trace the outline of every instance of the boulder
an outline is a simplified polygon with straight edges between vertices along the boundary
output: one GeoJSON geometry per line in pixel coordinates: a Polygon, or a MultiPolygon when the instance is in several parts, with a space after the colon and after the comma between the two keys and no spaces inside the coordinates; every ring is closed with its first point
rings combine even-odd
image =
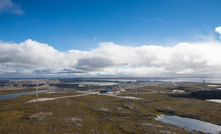
{"type": "Polygon", "coordinates": [[[170,107],[163,107],[161,108],[157,108],[156,111],[166,113],[174,113],[178,111],[170,107]]]}
{"type": "Polygon", "coordinates": [[[113,113],[111,112],[113,111],[103,107],[98,109],[97,108],[97,112],[98,112],[111,113],[113,113]]]}
{"type": "Polygon", "coordinates": [[[36,113],[32,114],[28,117],[29,119],[36,118],[39,120],[43,120],[44,119],[46,115],[53,115],[53,113],[49,112],[39,112],[41,113],[36,113]]]}
{"type": "Polygon", "coordinates": [[[139,107],[136,105],[132,103],[128,104],[126,104],[122,106],[128,109],[136,109],[134,108],[138,109],[139,107]]]}
{"type": "Polygon", "coordinates": [[[65,122],[75,123],[78,122],[82,122],[82,119],[81,119],[77,117],[72,117],[74,118],[67,118],[66,117],[65,122]]]}

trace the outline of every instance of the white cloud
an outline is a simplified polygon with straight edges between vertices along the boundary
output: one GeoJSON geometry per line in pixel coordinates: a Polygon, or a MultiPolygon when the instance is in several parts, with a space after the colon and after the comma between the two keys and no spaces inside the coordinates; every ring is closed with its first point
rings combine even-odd
{"type": "Polygon", "coordinates": [[[88,51],[70,50],[66,52],[61,52],[46,44],[41,43],[29,39],[18,44],[14,43],[10,43],[0,42],[0,75],[6,76],[17,75],[70,75],[97,76],[103,75],[126,76],[144,76],[148,77],[159,76],[210,76],[214,75],[219,76],[221,75],[221,43],[216,41],[217,42],[191,43],[183,42],[172,47],[154,46],[155,45],[146,46],[146,45],[135,47],[117,45],[112,42],[106,42],[100,43],[98,48],[88,51]]]}
{"type": "Polygon", "coordinates": [[[221,26],[217,27],[216,26],[215,31],[220,34],[220,39],[221,37],[221,26]]]}
{"type": "Polygon", "coordinates": [[[181,74],[189,74],[194,72],[194,70],[190,68],[189,68],[182,70],[176,73],[181,74]]]}
{"type": "Polygon", "coordinates": [[[18,5],[14,3],[10,0],[0,0],[0,14],[2,12],[6,12],[15,14],[19,15],[24,14],[24,11],[20,9],[22,8],[18,5]]]}

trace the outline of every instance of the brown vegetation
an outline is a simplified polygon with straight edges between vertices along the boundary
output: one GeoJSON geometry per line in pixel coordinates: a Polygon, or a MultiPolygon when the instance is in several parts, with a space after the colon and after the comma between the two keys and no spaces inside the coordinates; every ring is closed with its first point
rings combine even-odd
{"type": "MultiPolygon", "coordinates": [[[[28,95],[10,99],[0,100],[0,133],[57,133],[79,133],[83,134],[88,133],[150,133],[156,134],[161,133],[196,133],[194,132],[187,131],[182,128],[155,120],[154,118],[158,115],[165,114],[181,116],[198,119],[204,121],[213,123],[221,126],[221,114],[216,114],[221,112],[221,104],[194,98],[186,97],[181,97],[175,94],[171,95],[172,89],[176,89],[179,87],[186,91],[192,91],[194,86],[196,87],[201,85],[195,83],[189,83],[174,85],[170,83],[167,83],[162,86],[151,86],[139,88],[138,91],[149,93],[151,91],[143,89],[150,89],[158,92],[157,93],[149,94],[138,94],[138,97],[143,99],[141,100],[127,100],[109,96],[91,95],[72,98],[66,98],[49,101],[29,103],[25,103],[28,101],[35,98],[35,95],[28,95]],[[160,91],[167,92],[162,94],[160,91]]],[[[61,89],[57,91],[66,93],[50,93],[52,94],[43,93],[39,94],[39,98],[47,98],[72,95],[76,93],[76,89],[63,90],[61,89]]],[[[126,91],[132,92],[132,89],[126,91]]]]}

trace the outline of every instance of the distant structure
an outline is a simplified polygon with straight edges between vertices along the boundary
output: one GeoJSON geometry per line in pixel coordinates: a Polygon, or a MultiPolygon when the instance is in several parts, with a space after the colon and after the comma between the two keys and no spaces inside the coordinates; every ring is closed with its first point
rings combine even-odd
{"type": "Polygon", "coordinates": [[[205,89],[205,80],[203,80],[204,86],[204,91],[205,89]]]}
{"type": "Polygon", "coordinates": [[[39,83],[37,81],[36,88],[36,101],[38,98],[38,85],[39,83]]]}
{"type": "Polygon", "coordinates": [[[107,93],[111,91],[108,89],[100,91],[100,93],[107,93]]]}
{"type": "Polygon", "coordinates": [[[136,84],[138,84],[138,81],[136,80],[135,84],[136,88],[136,97],[135,97],[137,100],[137,85],[136,84]]]}
{"type": "Polygon", "coordinates": [[[85,85],[81,84],[79,84],[78,87],[85,87],[85,85]]]}
{"type": "Polygon", "coordinates": [[[49,84],[49,93],[50,91],[50,79],[49,82],[48,86],[49,84]]]}

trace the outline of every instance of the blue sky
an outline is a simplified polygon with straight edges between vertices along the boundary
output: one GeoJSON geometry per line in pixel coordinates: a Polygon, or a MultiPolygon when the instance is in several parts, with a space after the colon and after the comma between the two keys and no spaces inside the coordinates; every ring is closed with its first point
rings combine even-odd
{"type": "Polygon", "coordinates": [[[32,39],[42,43],[46,43],[61,51],[66,51],[72,49],[89,50],[97,47],[98,42],[114,42],[118,44],[131,46],[144,45],[172,45],[175,43],[185,41],[195,41],[194,34],[209,34],[209,32],[214,31],[214,27],[219,26],[221,21],[220,10],[221,0],[147,0],[130,0],[94,0],[67,0],[63,1],[57,0],[34,0],[30,1],[26,0],[14,0],[13,2],[20,6],[20,9],[24,11],[24,13],[19,15],[5,11],[0,14],[0,39],[4,41],[12,41],[16,43],[19,43],[27,39],[32,39]]]}
{"type": "MultiPolygon", "coordinates": [[[[156,47],[160,46],[165,48],[170,47],[175,47],[177,44],[185,42],[191,43],[220,42],[219,35],[214,28],[221,26],[221,19],[220,10],[221,0],[133,0],[64,0],[66,1],[57,0],[0,0],[0,39],[2,43],[15,44],[19,45],[23,42],[30,43],[36,42],[42,44],[46,44],[61,53],[65,53],[71,50],[91,52],[105,46],[109,42],[113,42],[112,46],[118,45],[135,49],[142,46],[148,46],[152,45],[156,47]],[[31,38],[31,41],[26,41],[31,38]]],[[[126,62],[116,63],[114,59],[111,59],[114,65],[104,66],[98,69],[106,69],[109,67],[113,69],[124,68],[149,68],[154,66],[147,64],[141,65],[131,64],[126,62]]],[[[25,73],[18,73],[16,61],[13,57],[11,62],[2,62],[1,67],[6,66],[17,71],[17,73],[22,75],[25,73]]],[[[82,57],[77,59],[75,64],[65,66],[63,69],[71,68],[79,71],[79,66],[83,64],[82,57]]],[[[18,62],[23,65],[19,69],[30,68],[30,62],[27,67],[26,63],[18,62]]],[[[98,70],[96,74],[92,71],[94,75],[101,75],[98,70]]],[[[44,67],[50,70],[52,65],[44,67]]],[[[122,72],[116,75],[125,75],[122,72]]],[[[163,64],[160,68],[166,68],[163,64]]],[[[190,66],[185,69],[193,69],[190,66]]],[[[203,76],[208,74],[199,74],[203,76]]],[[[3,75],[11,75],[7,73],[3,75]]],[[[3,57],[7,57],[5,54],[3,57]]],[[[90,75],[86,73],[85,75],[90,75]]]]}

